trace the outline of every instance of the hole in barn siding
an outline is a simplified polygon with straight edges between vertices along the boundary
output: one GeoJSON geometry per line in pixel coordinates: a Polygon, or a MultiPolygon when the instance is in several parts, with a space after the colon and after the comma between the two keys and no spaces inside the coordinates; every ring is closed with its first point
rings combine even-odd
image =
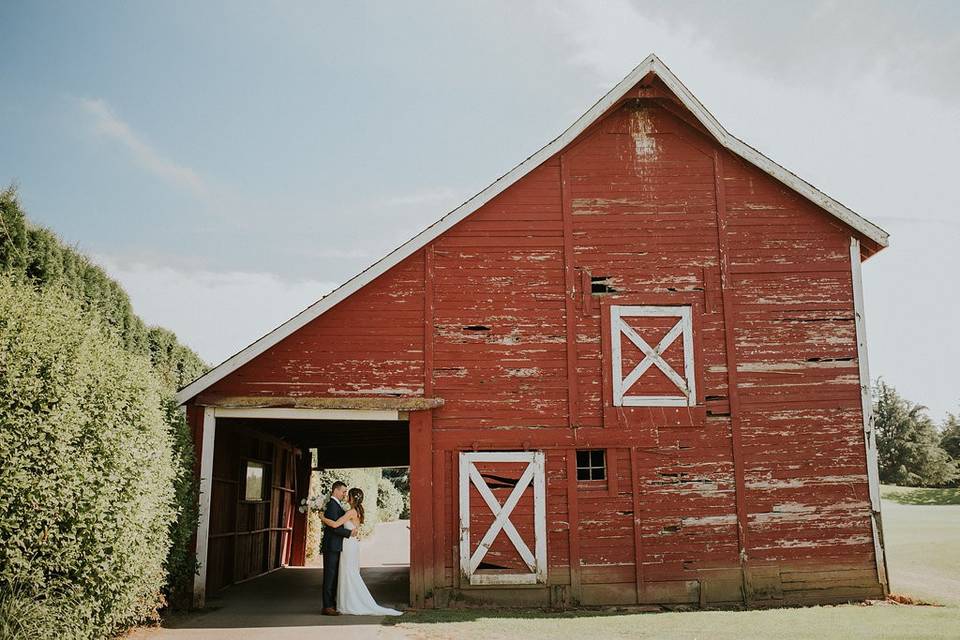
{"type": "Polygon", "coordinates": [[[808,362],[849,362],[854,359],[851,357],[839,357],[835,358],[827,357],[813,357],[805,359],[808,362]]]}
{"type": "Polygon", "coordinates": [[[491,331],[490,327],[482,325],[469,325],[462,328],[467,331],[491,331]]]}
{"type": "Polygon", "coordinates": [[[705,401],[717,401],[726,400],[727,398],[726,396],[718,395],[709,395],[705,396],[705,401]]]}
{"type": "Polygon", "coordinates": [[[511,488],[515,487],[519,480],[519,478],[513,478],[498,476],[491,474],[481,474],[489,488],[493,489],[498,488],[511,488]]]}
{"type": "Polygon", "coordinates": [[[591,276],[591,294],[598,294],[615,293],[619,291],[611,285],[612,276],[591,276]]]}
{"type": "Polygon", "coordinates": [[[680,531],[682,525],[669,525],[662,528],[661,533],[675,533],[680,531]]]}
{"type": "Polygon", "coordinates": [[[507,567],[483,561],[478,564],[478,569],[507,569],[507,567]]]}

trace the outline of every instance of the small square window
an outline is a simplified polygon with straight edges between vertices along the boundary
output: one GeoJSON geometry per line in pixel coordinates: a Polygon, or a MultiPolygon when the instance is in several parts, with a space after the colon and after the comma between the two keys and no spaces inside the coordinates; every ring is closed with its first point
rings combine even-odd
{"type": "Polygon", "coordinates": [[[577,481],[606,480],[605,459],[605,452],[602,450],[577,450],[577,481]]]}
{"type": "Polygon", "coordinates": [[[246,461],[245,478],[244,500],[249,501],[261,501],[265,500],[266,469],[263,463],[252,461],[246,461]]]}

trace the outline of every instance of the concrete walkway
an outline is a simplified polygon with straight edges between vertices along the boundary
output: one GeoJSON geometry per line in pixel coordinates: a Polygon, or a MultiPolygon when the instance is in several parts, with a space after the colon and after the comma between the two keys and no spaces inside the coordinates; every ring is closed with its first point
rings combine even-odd
{"type": "MultiPolygon", "coordinates": [[[[384,618],[372,616],[321,616],[322,569],[318,567],[292,567],[281,569],[249,581],[231,586],[208,598],[206,608],[200,611],[172,616],[165,620],[163,628],[139,628],[127,637],[131,640],[268,640],[291,640],[329,638],[340,640],[367,639],[391,640],[409,637],[397,627],[383,626],[384,618]]],[[[362,542],[361,555],[364,566],[361,570],[364,581],[379,604],[403,610],[409,606],[409,568],[400,563],[408,560],[409,534],[406,521],[379,525],[374,536],[362,542]],[[366,566],[375,563],[380,566],[366,566]]]]}

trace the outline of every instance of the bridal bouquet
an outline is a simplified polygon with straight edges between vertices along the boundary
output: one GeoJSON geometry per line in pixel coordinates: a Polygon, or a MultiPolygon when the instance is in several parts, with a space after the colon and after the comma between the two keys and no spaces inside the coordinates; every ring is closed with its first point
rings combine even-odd
{"type": "Polygon", "coordinates": [[[312,496],[314,497],[301,499],[298,509],[300,513],[306,513],[309,511],[322,511],[322,501],[321,496],[312,496]]]}

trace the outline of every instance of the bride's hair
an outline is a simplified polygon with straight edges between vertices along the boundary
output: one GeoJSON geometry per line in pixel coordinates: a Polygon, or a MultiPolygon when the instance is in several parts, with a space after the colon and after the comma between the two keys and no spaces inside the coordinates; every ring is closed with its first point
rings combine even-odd
{"type": "Polygon", "coordinates": [[[356,487],[353,487],[348,492],[348,497],[354,509],[357,511],[360,524],[363,524],[364,520],[364,514],[363,501],[364,495],[362,490],[356,487]]]}

